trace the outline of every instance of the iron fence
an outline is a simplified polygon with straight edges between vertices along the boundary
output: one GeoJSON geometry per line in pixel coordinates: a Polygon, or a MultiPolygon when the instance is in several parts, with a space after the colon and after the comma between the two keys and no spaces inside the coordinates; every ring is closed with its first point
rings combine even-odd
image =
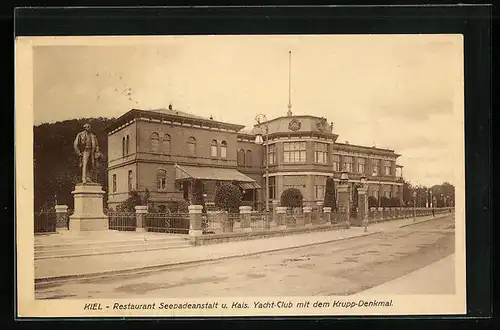
{"type": "Polygon", "coordinates": [[[40,212],[34,212],[34,233],[38,234],[41,233],[51,233],[56,232],[57,215],[55,211],[44,211],[40,212]]]}
{"type": "Polygon", "coordinates": [[[190,222],[189,213],[145,213],[144,216],[144,226],[148,232],[155,232],[177,234],[189,234],[190,222]]]}
{"type": "Polygon", "coordinates": [[[110,230],[127,231],[136,231],[136,212],[117,212],[108,210],[107,214],[108,218],[109,228],[110,230]]]}

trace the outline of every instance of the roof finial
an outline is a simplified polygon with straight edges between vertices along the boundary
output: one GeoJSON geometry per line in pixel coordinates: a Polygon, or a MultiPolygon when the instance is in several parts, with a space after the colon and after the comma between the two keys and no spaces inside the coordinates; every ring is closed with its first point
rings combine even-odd
{"type": "Polygon", "coordinates": [[[170,102],[168,108],[170,110],[172,110],[173,109],[172,102],[170,102]]]}
{"type": "Polygon", "coordinates": [[[289,98],[288,107],[287,116],[292,116],[292,112],[291,110],[292,106],[291,101],[291,51],[289,51],[289,98]]]}

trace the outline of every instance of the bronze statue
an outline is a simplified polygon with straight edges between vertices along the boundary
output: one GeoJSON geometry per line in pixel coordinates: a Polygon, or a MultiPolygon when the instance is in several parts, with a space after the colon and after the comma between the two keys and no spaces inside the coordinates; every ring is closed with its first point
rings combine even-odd
{"type": "Polygon", "coordinates": [[[99,149],[98,142],[96,135],[91,132],[91,128],[90,124],[84,124],[84,131],[78,133],[74,141],[74,149],[77,154],[80,158],[79,166],[82,168],[82,181],[84,184],[88,182],[93,182],[93,180],[97,181],[95,175],[99,161],[102,156],[99,149]]]}

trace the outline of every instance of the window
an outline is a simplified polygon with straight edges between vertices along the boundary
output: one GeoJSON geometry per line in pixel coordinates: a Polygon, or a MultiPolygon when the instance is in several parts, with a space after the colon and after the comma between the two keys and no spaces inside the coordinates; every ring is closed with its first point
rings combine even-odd
{"type": "Polygon", "coordinates": [[[384,164],[384,174],[387,176],[391,175],[391,161],[385,161],[384,164]]]}
{"type": "Polygon", "coordinates": [[[336,154],[334,154],[333,156],[332,154],[333,170],[335,172],[339,172],[340,170],[340,155],[336,154]]]}
{"type": "Polygon", "coordinates": [[[287,163],[301,163],[306,161],[306,142],[285,142],[284,145],[284,162],[287,163]]]}
{"type": "Polygon", "coordinates": [[[129,151],[130,139],[128,134],[126,137],[125,155],[129,155],[129,151]]]}
{"type": "Polygon", "coordinates": [[[343,169],[348,172],[352,172],[353,170],[353,157],[349,156],[344,156],[343,159],[344,167],[343,169]]]}
{"type": "Polygon", "coordinates": [[[227,158],[227,143],[226,141],[222,141],[221,144],[221,158],[227,158]]]}
{"type": "Polygon", "coordinates": [[[315,157],[314,161],[317,163],[321,163],[326,164],[328,160],[328,144],[326,143],[322,143],[316,142],[315,145],[315,157]]]}
{"type": "Polygon", "coordinates": [[[163,152],[166,154],[170,154],[171,152],[171,138],[169,134],[164,134],[162,143],[163,145],[163,152]]]}
{"type": "Polygon", "coordinates": [[[128,191],[132,191],[133,190],[132,181],[132,170],[129,170],[128,173],[128,191]]]}
{"type": "Polygon", "coordinates": [[[240,166],[245,166],[245,151],[242,149],[241,148],[238,152],[237,157],[237,165],[240,166]]]}
{"type": "Polygon", "coordinates": [[[165,170],[159,169],[161,170],[157,170],[157,175],[156,173],[157,181],[157,190],[162,191],[162,190],[166,190],[166,187],[167,175],[165,170]]]}
{"type": "Polygon", "coordinates": [[[272,199],[270,200],[276,199],[276,184],[275,177],[269,177],[269,186],[268,199],[272,199]]]}
{"type": "Polygon", "coordinates": [[[269,165],[276,164],[276,144],[272,144],[268,145],[268,159],[269,165]]]}
{"type": "Polygon", "coordinates": [[[115,192],[117,191],[117,183],[116,174],[113,174],[112,179],[112,191],[115,192]]]}
{"type": "Polygon", "coordinates": [[[246,152],[245,159],[245,165],[249,167],[253,166],[252,165],[252,155],[251,150],[247,150],[246,152]]]}
{"type": "Polygon", "coordinates": [[[365,162],[366,162],[365,158],[358,158],[358,165],[357,163],[358,170],[357,168],[358,172],[359,173],[365,173],[365,162]]]}
{"type": "Polygon", "coordinates": [[[379,174],[379,160],[377,159],[373,159],[372,162],[372,173],[377,174],[379,174]]]}
{"type": "Polygon", "coordinates": [[[193,137],[189,137],[187,141],[188,153],[191,156],[195,156],[196,154],[196,139],[193,137]]]}
{"type": "Polygon", "coordinates": [[[211,145],[211,157],[217,157],[218,151],[218,147],[217,142],[216,140],[212,140],[211,145]]]}
{"type": "Polygon", "coordinates": [[[126,155],[125,144],[126,146],[126,139],[124,136],[122,139],[122,157],[125,157],[126,155]]]}
{"type": "Polygon", "coordinates": [[[158,152],[159,146],[159,137],[158,133],[152,133],[150,137],[151,149],[152,152],[158,152]]]}

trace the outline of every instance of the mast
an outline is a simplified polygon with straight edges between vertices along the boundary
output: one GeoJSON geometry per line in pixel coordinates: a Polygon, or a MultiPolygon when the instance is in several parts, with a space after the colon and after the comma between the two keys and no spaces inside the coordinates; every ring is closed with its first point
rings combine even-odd
{"type": "Polygon", "coordinates": [[[287,116],[292,116],[292,112],[291,110],[292,106],[291,101],[291,51],[289,51],[289,98],[287,116]]]}

